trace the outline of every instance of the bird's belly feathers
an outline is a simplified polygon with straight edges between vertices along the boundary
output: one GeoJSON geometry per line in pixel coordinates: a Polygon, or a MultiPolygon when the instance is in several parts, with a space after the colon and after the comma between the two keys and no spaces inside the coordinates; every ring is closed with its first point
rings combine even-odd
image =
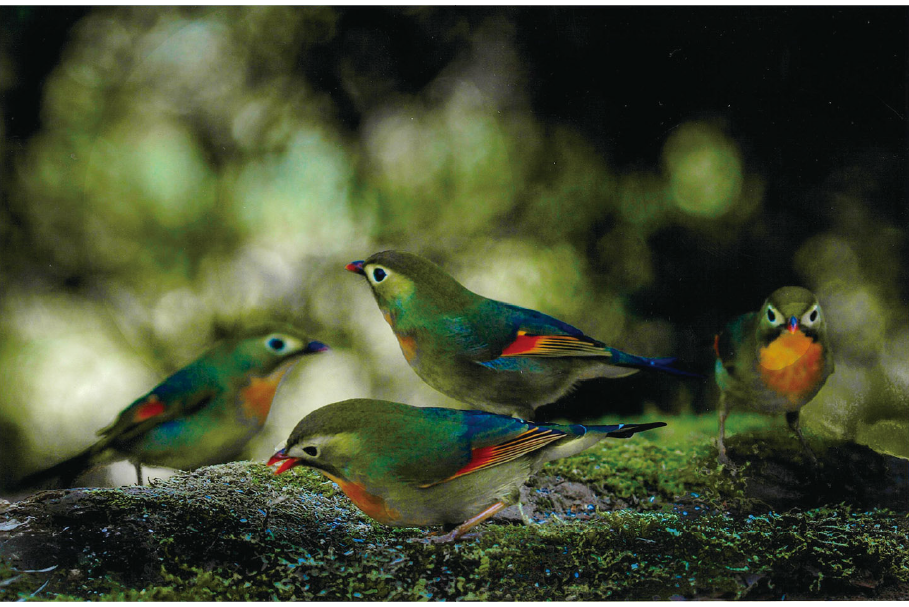
{"type": "Polygon", "coordinates": [[[189,419],[179,419],[164,423],[152,429],[133,443],[117,448],[133,460],[145,464],[185,470],[189,470],[208,465],[227,462],[234,458],[257,431],[259,427],[224,419],[193,417],[189,419]]]}
{"type": "Polygon", "coordinates": [[[486,411],[532,419],[534,408],[554,402],[566,394],[581,380],[599,376],[597,370],[606,367],[601,361],[593,359],[588,360],[551,358],[505,357],[483,362],[442,354],[434,356],[421,352],[419,357],[411,365],[415,372],[429,385],[448,396],[486,411]]]}
{"type": "Polygon", "coordinates": [[[530,464],[528,460],[522,459],[472,473],[452,480],[428,487],[422,487],[406,482],[384,482],[379,486],[364,482],[342,481],[329,475],[361,511],[382,524],[400,527],[416,527],[447,524],[459,524],[474,516],[499,501],[509,504],[515,503],[519,494],[519,489],[530,475],[530,464]]]}

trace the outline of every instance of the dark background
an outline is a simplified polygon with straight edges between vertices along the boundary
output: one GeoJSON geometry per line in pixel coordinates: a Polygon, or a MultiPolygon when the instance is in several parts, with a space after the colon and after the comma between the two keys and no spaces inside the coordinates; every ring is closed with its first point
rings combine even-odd
{"type": "MultiPolygon", "coordinates": [[[[294,68],[335,102],[339,124],[353,132],[361,126],[363,111],[344,89],[338,64],[349,59],[364,76],[390,81],[397,90],[418,94],[463,48],[465,33],[491,16],[501,16],[514,26],[516,47],[527,73],[527,90],[532,112],[547,124],[565,124],[582,133],[599,153],[618,169],[659,168],[661,144],[672,129],[693,117],[721,118],[731,136],[739,138],[747,166],[767,177],[765,213],[783,217],[773,226],[794,240],[829,226],[821,201],[826,190],[844,185],[844,167],[859,166],[874,184],[865,193],[866,211],[902,227],[909,221],[907,155],[909,76],[906,7],[550,7],[393,9],[337,7],[336,35],[318,45],[294,68]]],[[[70,28],[94,9],[79,7],[2,7],[1,41],[17,75],[3,92],[7,166],[40,126],[42,88],[69,40],[70,28]]],[[[711,285],[740,286],[734,267],[769,284],[799,278],[777,258],[702,256],[703,281],[711,285]]],[[[654,238],[664,256],[697,257],[697,246],[670,232],[654,238]]],[[[751,306],[753,294],[730,287],[726,303],[730,312],[751,306]]],[[[368,101],[381,103],[379,91],[368,101]]]]}

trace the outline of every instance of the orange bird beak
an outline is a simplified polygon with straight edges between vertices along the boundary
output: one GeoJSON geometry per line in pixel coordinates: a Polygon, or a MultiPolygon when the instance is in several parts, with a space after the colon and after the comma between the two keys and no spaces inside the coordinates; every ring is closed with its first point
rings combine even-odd
{"type": "Polygon", "coordinates": [[[286,455],[283,449],[273,455],[267,462],[267,466],[272,466],[277,463],[281,462],[279,466],[274,471],[275,475],[280,474],[300,464],[299,458],[296,458],[286,455]]]}
{"type": "Polygon", "coordinates": [[[354,261],[346,265],[345,268],[347,270],[361,275],[365,275],[365,272],[363,268],[364,264],[363,259],[358,261],[354,261]]]}

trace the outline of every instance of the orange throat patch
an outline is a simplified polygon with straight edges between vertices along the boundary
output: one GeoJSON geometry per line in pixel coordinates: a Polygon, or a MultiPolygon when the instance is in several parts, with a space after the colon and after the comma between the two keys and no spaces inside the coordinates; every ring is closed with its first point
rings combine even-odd
{"type": "Polygon", "coordinates": [[[824,362],[822,346],[800,331],[792,333],[786,332],[759,351],[759,370],[762,380],[769,389],[786,398],[794,405],[802,404],[802,400],[816,389],[823,376],[824,362]]]}
{"type": "Polygon", "coordinates": [[[392,524],[400,519],[400,515],[398,511],[387,506],[384,499],[370,493],[360,484],[343,480],[323,471],[319,471],[325,476],[337,484],[349,499],[363,512],[373,519],[384,524],[392,524]]]}
{"type": "Polygon", "coordinates": [[[412,336],[395,334],[396,338],[397,338],[403,354],[408,363],[413,363],[417,354],[417,350],[416,339],[412,336]]]}
{"type": "Polygon", "coordinates": [[[240,390],[239,395],[241,407],[245,415],[250,418],[255,418],[259,424],[264,424],[268,415],[280,381],[293,364],[284,363],[270,374],[263,377],[252,376],[249,384],[240,390]]]}

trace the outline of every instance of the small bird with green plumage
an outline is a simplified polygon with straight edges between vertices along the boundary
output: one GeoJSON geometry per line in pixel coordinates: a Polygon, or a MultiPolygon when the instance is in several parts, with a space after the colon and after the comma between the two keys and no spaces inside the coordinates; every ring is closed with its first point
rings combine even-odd
{"type": "Polygon", "coordinates": [[[416,255],[399,251],[385,251],[347,265],[346,269],[364,276],[371,288],[381,312],[395,334],[407,362],[426,383],[444,394],[482,410],[533,420],[536,408],[555,402],[572,390],[575,385],[587,379],[623,377],[647,369],[678,375],[700,377],[671,367],[673,358],[647,358],[620,351],[586,335],[577,328],[543,313],[487,298],[469,291],[433,262],[416,255]]]}
{"type": "Polygon", "coordinates": [[[359,509],[378,522],[391,526],[416,527],[441,525],[448,533],[435,541],[455,540],[505,507],[518,502],[520,486],[546,462],[576,454],[607,438],[628,438],[638,432],[664,426],[663,422],[590,426],[578,425],[534,424],[516,418],[479,411],[467,411],[444,408],[422,408],[394,402],[364,399],[337,402],[313,411],[296,425],[283,448],[268,461],[278,475],[297,466],[309,466],[334,481],[359,509]]]}
{"type": "Polygon", "coordinates": [[[128,458],[136,467],[138,482],[142,484],[141,464],[188,470],[233,460],[264,426],[279,384],[286,373],[302,356],[328,350],[323,343],[309,339],[292,329],[272,327],[270,331],[257,331],[254,335],[222,341],[193,362],[178,371],[122,411],[114,422],[98,432],[103,438],[79,454],[47,469],[28,475],[17,483],[17,487],[29,487],[57,477],[65,487],[90,468],[128,458]]]}
{"type": "Polygon", "coordinates": [[[771,294],[758,311],[742,315],[731,322],[715,338],[716,361],[715,376],[720,389],[719,412],[718,458],[721,463],[732,466],[724,445],[726,419],[731,408],[741,408],[766,413],[784,413],[788,424],[799,440],[806,454],[813,461],[817,461],[802,433],[799,424],[800,410],[814,398],[834,371],[833,355],[828,341],[826,319],[815,295],[807,289],[791,286],[778,289],[771,294]]]}

